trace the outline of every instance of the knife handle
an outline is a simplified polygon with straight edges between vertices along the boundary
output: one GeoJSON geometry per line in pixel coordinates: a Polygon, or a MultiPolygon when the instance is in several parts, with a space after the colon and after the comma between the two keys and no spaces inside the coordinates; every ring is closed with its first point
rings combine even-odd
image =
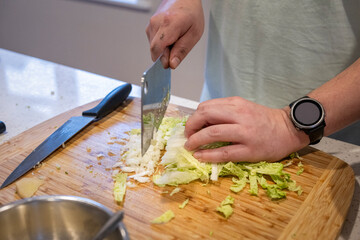
{"type": "Polygon", "coordinates": [[[4,122],[0,121],[0,134],[6,131],[6,126],[4,122]]]}
{"type": "Polygon", "coordinates": [[[127,98],[129,95],[132,89],[132,85],[128,83],[127,83],[118,87],[113,90],[108,94],[106,96],[98,105],[93,108],[83,112],[82,115],[85,116],[91,116],[96,118],[96,120],[99,120],[104,117],[111,112],[121,105],[127,98]]]}

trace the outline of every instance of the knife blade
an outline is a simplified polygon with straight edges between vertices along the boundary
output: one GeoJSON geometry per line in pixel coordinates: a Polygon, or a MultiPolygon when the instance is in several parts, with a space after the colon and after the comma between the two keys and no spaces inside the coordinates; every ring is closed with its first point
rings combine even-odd
{"type": "Polygon", "coordinates": [[[130,93],[132,88],[131,84],[126,83],[112,90],[98,105],[93,108],[83,112],[81,116],[72,117],[53,133],[24,159],[13,172],[9,175],[0,188],[1,189],[9,185],[45,159],[52,153],[84,128],[92,123],[101,119],[117,108],[126,100],[130,93]]]}
{"type": "Polygon", "coordinates": [[[151,144],[151,140],[158,129],[165,114],[168,104],[170,100],[171,76],[171,72],[170,68],[164,69],[159,57],[155,63],[146,71],[144,73],[141,79],[141,149],[142,157],[146,152],[151,144]]]}

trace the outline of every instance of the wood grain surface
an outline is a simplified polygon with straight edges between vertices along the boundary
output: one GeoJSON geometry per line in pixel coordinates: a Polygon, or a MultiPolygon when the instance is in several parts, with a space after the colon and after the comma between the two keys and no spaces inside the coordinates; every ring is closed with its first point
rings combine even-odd
{"type": "MultiPolygon", "coordinates": [[[[221,178],[218,182],[205,185],[201,182],[197,181],[181,186],[181,191],[172,196],[168,195],[175,187],[160,188],[150,183],[140,184],[136,187],[128,189],[123,203],[119,205],[115,202],[112,193],[113,183],[112,176],[112,167],[121,157],[129,130],[140,127],[140,100],[132,97],[125,105],[98,122],[94,123],[67,142],[64,148],[60,148],[45,160],[41,166],[27,173],[25,177],[35,176],[45,178],[45,184],[40,187],[35,195],[72,195],[90,198],[106,206],[113,211],[123,209],[126,215],[124,221],[132,239],[330,239],[336,239],[344,222],[354,191],[354,174],[352,169],[340,159],[310,147],[300,151],[305,170],[300,176],[296,175],[298,168],[295,164],[285,169],[303,189],[303,194],[299,196],[293,192],[287,192],[287,198],[279,201],[271,201],[263,190],[259,189],[259,196],[251,196],[248,192],[248,188],[237,194],[230,191],[231,178],[221,178]],[[216,208],[227,195],[235,197],[234,214],[227,220],[216,212],[216,208]],[[175,213],[175,218],[168,223],[158,225],[150,224],[151,220],[170,209],[175,213]],[[188,204],[183,210],[178,207],[186,198],[190,199],[188,204]],[[102,154],[102,158],[97,158],[102,154]]],[[[1,183],[32,150],[72,116],[80,116],[81,112],[95,106],[99,100],[59,115],[24,132],[0,146],[0,179],[1,183]]],[[[5,204],[19,199],[15,191],[15,184],[12,184],[0,191],[0,204],[5,204]]],[[[167,112],[167,116],[181,116],[190,114],[192,110],[170,104],[167,112]]]]}

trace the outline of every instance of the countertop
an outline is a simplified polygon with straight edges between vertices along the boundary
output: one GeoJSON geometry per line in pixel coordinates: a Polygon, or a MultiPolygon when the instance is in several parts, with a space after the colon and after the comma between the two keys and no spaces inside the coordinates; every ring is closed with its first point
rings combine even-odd
{"type": "MultiPolygon", "coordinates": [[[[104,97],[107,93],[124,82],[84,71],[13,52],[4,49],[0,49],[0,120],[6,124],[7,131],[0,135],[0,144],[28,129],[63,112],[104,97]]],[[[345,222],[341,233],[338,239],[360,239],[360,146],[351,144],[325,137],[320,143],[313,147],[340,158],[346,162],[353,168],[356,180],[354,196],[345,222]]],[[[191,108],[196,108],[199,103],[181,97],[171,96],[170,102],[179,105],[191,108]]],[[[140,86],[133,85],[131,96],[136,97],[140,97],[140,86]]],[[[139,75],[139,85],[142,72],[140,70],[139,75]]]]}

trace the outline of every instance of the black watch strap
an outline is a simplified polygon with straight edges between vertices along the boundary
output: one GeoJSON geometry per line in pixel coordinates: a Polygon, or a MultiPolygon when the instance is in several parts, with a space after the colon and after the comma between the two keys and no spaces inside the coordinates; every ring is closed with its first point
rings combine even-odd
{"type": "Polygon", "coordinates": [[[316,128],[309,130],[304,130],[304,132],[308,135],[310,139],[310,144],[308,145],[313,145],[319,143],[323,136],[324,132],[325,122],[324,122],[316,128]]]}

